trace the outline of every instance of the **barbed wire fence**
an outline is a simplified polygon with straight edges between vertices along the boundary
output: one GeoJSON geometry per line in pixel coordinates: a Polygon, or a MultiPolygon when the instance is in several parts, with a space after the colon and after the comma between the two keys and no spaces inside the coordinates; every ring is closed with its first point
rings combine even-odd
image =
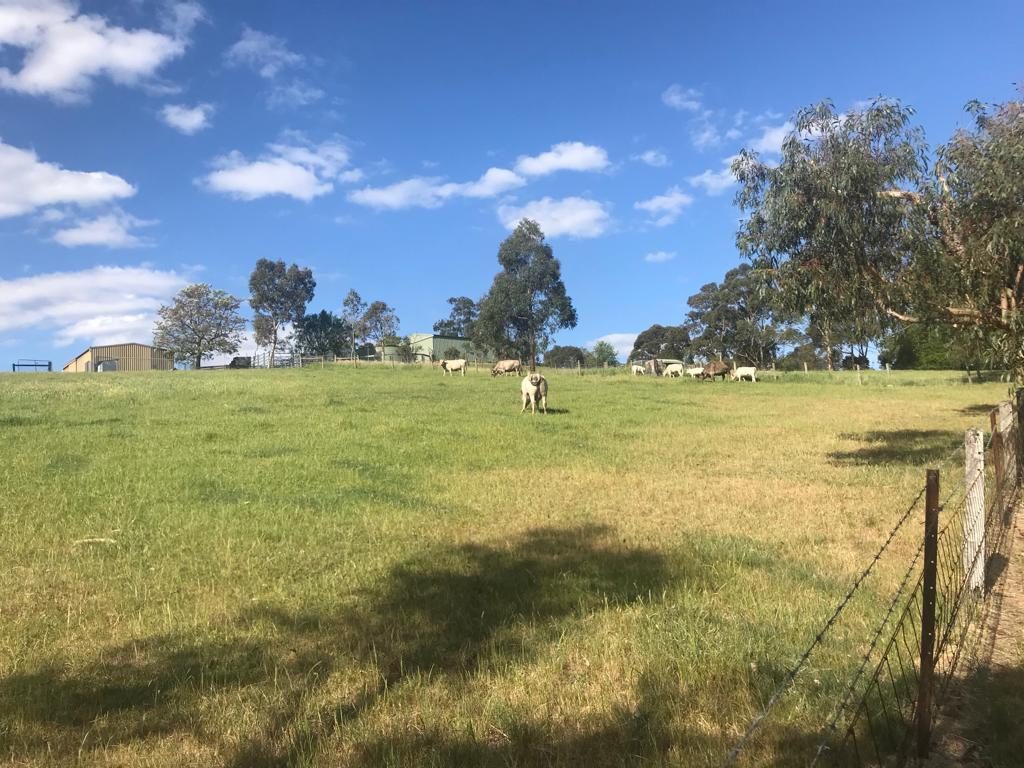
{"type": "Polygon", "coordinates": [[[885,557],[895,557],[893,542],[913,532],[915,522],[924,521],[924,535],[897,582],[895,591],[881,606],[881,614],[860,646],[864,648],[823,722],[813,747],[786,745],[786,764],[820,766],[901,766],[910,756],[928,756],[933,716],[947,698],[954,681],[977,662],[983,651],[982,640],[992,606],[991,589],[1006,565],[1004,553],[1021,479],[1020,421],[1024,418],[1024,392],[1017,392],[1017,403],[1001,402],[990,414],[990,436],[986,445],[981,430],[966,430],[964,442],[927,474],[925,483],[819,631],[726,756],[722,766],[761,765],[772,750],[772,730],[789,716],[780,705],[793,691],[798,678],[834,639],[838,623],[885,557]]]}

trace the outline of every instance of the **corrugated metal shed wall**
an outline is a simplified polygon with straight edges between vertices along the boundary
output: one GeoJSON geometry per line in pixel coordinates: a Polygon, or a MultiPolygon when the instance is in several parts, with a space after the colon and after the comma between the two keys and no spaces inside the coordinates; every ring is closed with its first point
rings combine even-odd
{"type": "Polygon", "coordinates": [[[173,370],[173,359],[163,350],[151,346],[135,343],[124,344],[99,346],[91,347],[66,365],[64,370],[70,372],[78,372],[95,371],[96,367],[105,361],[116,360],[116,371],[173,370]]]}

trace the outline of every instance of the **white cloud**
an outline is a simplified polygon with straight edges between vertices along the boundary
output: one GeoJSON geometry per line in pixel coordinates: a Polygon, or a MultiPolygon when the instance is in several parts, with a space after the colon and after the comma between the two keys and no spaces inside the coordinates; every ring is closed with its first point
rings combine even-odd
{"type": "Polygon", "coordinates": [[[693,202],[693,197],[682,191],[676,185],[662,194],[634,204],[635,209],[647,212],[651,217],[650,222],[659,227],[668,226],[676,220],[684,208],[693,202]]]}
{"type": "Polygon", "coordinates": [[[272,83],[266,98],[269,108],[295,108],[310,105],[322,99],[326,95],[324,91],[300,78],[294,76],[286,80],[287,73],[293,70],[306,68],[308,62],[306,57],[289,49],[283,38],[245,27],[241,37],[225,54],[225,61],[229,66],[248,68],[272,83]]]}
{"type": "Polygon", "coordinates": [[[36,218],[37,221],[41,223],[53,223],[65,220],[68,216],[67,212],[56,208],[50,208],[41,212],[36,218]]]}
{"type": "Polygon", "coordinates": [[[77,341],[86,344],[137,341],[149,344],[157,309],[187,283],[181,275],[171,271],[161,271],[146,267],[119,267],[99,266],[79,271],[60,272],[0,281],[0,294],[5,298],[0,304],[0,335],[22,328],[41,328],[53,331],[56,344],[66,346],[77,341]]]}
{"type": "Polygon", "coordinates": [[[661,98],[665,105],[677,110],[684,111],[698,111],[702,105],[701,100],[702,94],[700,91],[690,88],[685,90],[680,84],[672,84],[662,93],[661,98]]]}
{"type": "Polygon", "coordinates": [[[308,202],[316,197],[330,193],[334,188],[334,181],[351,181],[351,177],[341,178],[352,172],[346,169],[350,161],[348,148],[336,140],[315,145],[305,141],[297,134],[288,134],[285,139],[292,143],[275,143],[267,145],[268,152],[256,160],[250,160],[237,150],[214,159],[212,164],[215,169],[197,182],[210,190],[244,200],[253,200],[268,196],[283,195],[308,202]]]}
{"type": "Polygon", "coordinates": [[[733,155],[723,160],[723,168],[717,172],[709,169],[698,175],[689,177],[688,181],[693,186],[703,188],[708,195],[715,196],[720,195],[736,183],[736,179],[732,173],[731,166],[737,156],[733,155]]]}
{"type": "Polygon", "coordinates": [[[651,252],[645,255],[644,260],[649,263],[663,263],[673,259],[677,256],[675,252],[659,251],[651,252]]]}
{"type": "Polygon", "coordinates": [[[341,183],[357,183],[365,178],[365,173],[360,169],[350,169],[339,174],[337,178],[341,183]]]}
{"type": "Polygon", "coordinates": [[[716,126],[706,119],[705,119],[694,128],[691,133],[691,140],[695,148],[702,151],[709,147],[718,146],[721,142],[722,138],[716,126]]]}
{"type": "Polygon", "coordinates": [[[598,237],[606,231],[610,222],[609,214],[604,204],[594,200],[577,197],[569,197],[558,200],[545,197],[520,206],[502,205],[497,210],[499,219],[506,228],[512,230],[524,217],[537,221],[546,236],[553,237],[561,235],[583,238],[598,237]]]}
{"type": "Polygon", "coordinates": [[[796,128],[792,122],[787,121],[780,125],[765,127],[760,137],[751,142],[750,148],[755,151],[764,154],[780,154],[783,143],[789,134],[796,128]]]}
{"type": "Polygon", "coordinates": [[[588,342],[586,346],[591,349],[600,341],[604,341],[610,344],[615,350],[619,358],[626,358],[631,353],[636,340],[639,334],[635,333],[610,333],[588,342]]]}
{"type": "Polygon", "coordinates": [[[286,41],[282,38],[245,27],[241,37],[225,54],[225,59],[229,66],[248,67],[266,79],[272,79],[285,69],[301,66],[305,63],[305,57],[288,49],[286,41]]]}
{"type": "Polygon", "coordinates": [[[8,145],[0,141],[0,219],[26,214],[38,208],[58,204],[72,204],[86,206],[129,197],[135,194],[135,188],[121,177],[101,171],[86,172],[66,170],[55,164],[41,162],[35,152],[8,145]]]}
{"type": "Polygon", "coordinates": [[[90,246],[105,246],[111,248],[130,248],[149,244],[132,231],[138,228],[155,225],[156,221],[145,221],[132,216],[120,210],[116,210],[110,213],[91,219],[77,222],[74,226],[58,230],[54,235],[54,241],[67,247],[90,246]]]}
{"type": "Polygon", "coordinates": [[[273,86],[267,98],[267,105],[273,108],[289,108],[302,107],[317,102],[326,95],[324,91],[300,79],[295,79],[286,84],[280,84],[273,86]]]}
{"type": "Polygon", "coordinates": [[[637,155],[631,156],[633,160],[641,162],[653,167],[664,167],[669,164],[669,160],[666,154],[659,150],[652,149],[637,155]]]}
{"type": "Polygon", "coordinates": [[[431,208],[440,207],[448,196],[441,191],[446,186],[439,178],[415,177],[383,187],[367,187],[348,193],[348,200],[357,204],[377,209],[398,210],[412,207],[431,208]]]}
{"type": "Polygon", "coordinates": [[[585,171],[597,171],[605,169],[609,164],[606,151],[598,146],[588,145],[578,142],[563,142],[552,146],[550,150],[535,156],[520,156],[517,160],[515,167],[516,172],[525,176],[544,176],[560,170],[585,171]]]}
{"type": "Polygon", "coordinates": [[[436,208],[452,197],[491,198],[524,185],[526,181],[516,173],[507,169],[491,167],[478,180],[464,183],[446,182],[438,177],[414,177],[383,187],[368,187],[350,192],[348,198],[351,202],[368,207],[385,210],[397,210],[414,207],[427,208],[436,208]]]}
{"type": "Polygon", "coordinates": [[[523,178],[511,170],[491,167],[477,181],[459,185],[458,194],[475,198],[490,198],[523,186],[526,182],[523,178]]]}
{"type": "Polygon", "coordinates": [[[151,79],[163,65],[184,53],[192,27],[202,16],[201,8],[195,3],[177,3],[172,9],[168,33],[144,29],[130,30],[112,25],[101,15],[80,14],[77,5],[69,0],[5,0],[0,5],[0,49],[7,46],[21,50],[20,69],[13,71],[7,67],[0,67],[0,88],[33,95],[48,96],[60,102],[79,102],[85,100],[96,78],[106,77],[118,84],[133,85],[151,79]]]}
{"type": "Polygon", "coordinates": [[[214,110],[212,104],[204,103],[191,107],[180,105],[165,105],[161,111],[161,117],[166,124],[187,135],[192,135],[208,127],[214,110]]]}

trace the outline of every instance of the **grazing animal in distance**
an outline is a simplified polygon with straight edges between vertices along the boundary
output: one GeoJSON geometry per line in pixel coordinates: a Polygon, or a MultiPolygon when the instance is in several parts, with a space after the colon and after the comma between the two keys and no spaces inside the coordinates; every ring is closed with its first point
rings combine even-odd
{"type": "Polygon", "coordinates": [[[730,375],[733,381],[737,381],[749,378],[751,382],[756,382],[757,367],[752,366],[733,368],[730,375]]]}
{"type": "Polygon", "coordinates": [[[662,375],[669,377],[681,377],[683,373],[683,365],[676,362],[665,367],[662,375]]]}
{"type": "Polygon", "coordinates": [[[547,413],[546,406],[546,402],[548,390],[548,384],[546,378],[538,373],[531,373],[522,380],[521,385],[522,406],[521,413],[524,413],[528,404],[533,414],[536,415],[536,407],[539,402],[544,413],[547,413]]]}
{"type": "Polygon", "coordinates": [[[688,376],[694,379],[700,377],[704,370],[703,366],[694,367],[688,368],[684,371],[688,376]]]}
{"type": "Polygon", "coordinates": [[[504,375],[513,373],[517,374],[521,373],[522,366],[520,361],[516,359],[497,360],[491,371],[492,376],[504,375]]]}
{"type": "Polygon", "coordinates": [[[717,377],[721,377],[723,382],[730,371],[730,367],[725,363],[721,361],[714,361],[707,364],[704,368],[701,374],[701,378],[705,380],[712,380],[717,377]]]}
{"type": "Polygon", "coordinates": [[[466,359],[459,359],[453,360],[441,359],[440,366],[444,374],[454,375],[455,371],[460,371],[462,376],[465,376],[467,361],[466,359]]]}
{"type": "Polygon", "coordinates": [[[643,365],[636,364],[632,364],[631,369],[632,375],[637,376],[641,376],[645,375],[646,371],[643,365]]]}

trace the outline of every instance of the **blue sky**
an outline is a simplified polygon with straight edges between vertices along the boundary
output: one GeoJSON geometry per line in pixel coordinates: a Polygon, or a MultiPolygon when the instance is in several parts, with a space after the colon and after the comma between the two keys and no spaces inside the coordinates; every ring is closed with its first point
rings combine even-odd
{"type": "Polygon", "coordinates": [[[92,342],[149,341],[154,311],[188,281],[204,281],[244,298],[255,260],[264,257],[311,266],[319,285],[311,309],[337,309],[349,288],[396,307],[403,333],[426,331],[447,313],[448,296],[484,294],[497,270],[497,247],[521,215],[536,217],[547,232],[579,314],[579,327],[559,334],[558,342],[584,345],[606,336],[624,350],[646,326],[681,322],[687,297],[738,263],[728,159],[746,145],[771,158],[795,109],[827,97],[843,110],[884,93],[911,104],[933,147],[967,122],[962,106],[970,99],[1006,101],[1024,79],[1024,18],[1019,2],[847,3],[466,3],[211,2],[0,0],[0,363],[27,356],[62,363],[92,342]]]}

